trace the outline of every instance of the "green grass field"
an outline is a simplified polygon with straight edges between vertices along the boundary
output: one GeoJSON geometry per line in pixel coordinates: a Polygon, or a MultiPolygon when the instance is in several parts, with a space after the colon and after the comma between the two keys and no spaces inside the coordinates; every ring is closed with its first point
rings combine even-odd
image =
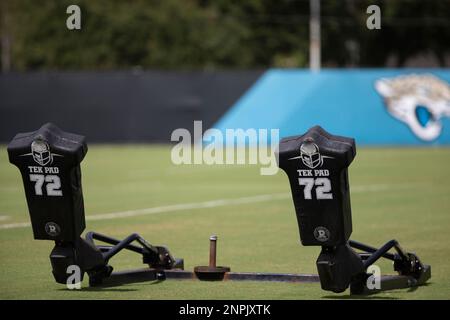
{"type": "MultiPolygon", "coordinates": [[[[175,256],[184,258],[186,269],[191,270],[194,266],[208,264],[208,239],[211,234],[219,234],[218,264],[230,266],[233,271],[283,272],[290,273],[316,273],[315,261],[321,248],[301,246],[287,178],[281,170],[276,176],[260,176],[258,166],[174,166],[170,160],[170,146],[108,146],[92,145],[82,165],[84,197],[87,218],[100,214],[163,206],[266,195],[277,195],[272,199],[268,196],[232,204],[224,201],[221,206],[183,210],[170,210],[125,218],[87,220],[87,229],[119,237],[138,232],[151,243],[167,245],[175,256]]],[[[426,148],[359,148],[357,156],[349,171],[352,194],[353,230],[352,239],[378,246],[395,237],[406,250],[415,251],[424,262],[432,265],[432,278],[428,285],[414,290],[394,290],[372,296],[367,299],[449,299],[450,293],[450,149],[426,148]]],[[[19,171],[8,163],[5,146],[1,146],[0,154],[0,299],[289,299],[352,298],[348,292],[337,294],[322,291],[318,283],[298,284],[259,282],[231,282],[212,283],[173,280],[125,285],[113,288],[89,289],[86,276],[83,289],[72,291],[54,282],[48,257],[53,246],[53,242],[33,240],[31,227],[20,227],[5,229],[3,225],[30,221],[19,171]]],[[[126,253],[110,261],[116,270],[142,267],[140,257],[126,253]]],[[[388,261],[379,264],[383,273],[394,273],[388,261]]]]}

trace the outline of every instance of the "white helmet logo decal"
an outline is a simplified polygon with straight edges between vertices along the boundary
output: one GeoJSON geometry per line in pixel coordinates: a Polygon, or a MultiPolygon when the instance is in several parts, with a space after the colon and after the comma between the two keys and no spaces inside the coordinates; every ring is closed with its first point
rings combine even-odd
{"type": "Polygon", "coordinates": [[[303,164],[312,169],[322,165],[323,161],[323,160],[320,154],[318,146],[314,143],[310,142],[305,142],[307,143],[303,143],[300,147],[300,154],[303,164]]]}
{"type": "Polygon", "coordinates": [[[319,148],[314,142],[310,141],[306,140],[308,141],[303,142],[301,146],[300,147],[300,156],[294,157],[289,159],[289,160],[300,159],[302,160],[303,164],[309,168],[314,169],[318,167],[322,166],[324,157],[325,158],[334,158],[332,157],[326,156],[322,156],[320,153],[319,148]]]}
{"type": "Polygon", "coordinates": [[[35,162],[42,166],[46,166],[47,165],[52,164],[54,156],[61,157],[62,157],[62,155],[54,153],[52,153],[49,146],[47,142],[43,140],[38,138],[31,143],[31,153],[22,154],[21,156],[32,156],[35,162]]]}
{"type": "Polygon", "coordinates": [[[32,142],[31,147],[32,154],[33,158],[36,162],[42,166],[44,166],[48,164],[51,164],[53,160],[52,154],[51,154],[49,145],[44,141],[42,140],[36,140],[32,142]]]}

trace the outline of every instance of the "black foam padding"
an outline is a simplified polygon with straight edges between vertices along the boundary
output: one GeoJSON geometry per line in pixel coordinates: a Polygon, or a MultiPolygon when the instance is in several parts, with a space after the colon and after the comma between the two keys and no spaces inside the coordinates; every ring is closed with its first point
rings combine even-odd
{"type": "Polygon", "coordinates": [[[278,154],[278,166],[285,171],[288,176],[299,227],[302,245],[319,245],[332,246],[346,243],[350,236],[352,231],[350,196],[348,177],[348,168],[356,154],[355,139],[332,135],[319,126],[315,126],[302,135],[281,139],[278,154]]]}
{"type": "Polygon", "coordinates": [[[87,145],[84,136],[65,132],[53,124],[47,123],[36,131],[17,134],[9,144],[7,148],[10,162],[17,166],[21,172],[30,216],[35,239],[59,240],[64,241],[75,241],[81,234],[85,227],[85,219],[82,189],[80,164],[87,152],[87,145]]]}

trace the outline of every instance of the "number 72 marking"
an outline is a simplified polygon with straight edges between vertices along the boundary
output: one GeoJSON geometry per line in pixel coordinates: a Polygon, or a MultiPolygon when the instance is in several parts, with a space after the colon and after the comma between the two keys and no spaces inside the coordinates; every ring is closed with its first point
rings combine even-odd
{"type": "Polygon", "coordinates": [[[316,199],[321,200],[329,199],[333,199],[333,196],[331,192],[331,183],[329,178],[298,178],[299,185],[304,186],[304,199],[308,200],[312,199],[312,190],[315,185],[316,199]]]}
{"type": "Polygon", "coordinates": [[[43,195],[42,187],[45,181],[47,183],[46,186],[46,192],[47,196],[62,196],[61,183],[59,176],[55,175],[30,174],[30,181],[35,182],[35,194],[38,195],[43,195]]]}

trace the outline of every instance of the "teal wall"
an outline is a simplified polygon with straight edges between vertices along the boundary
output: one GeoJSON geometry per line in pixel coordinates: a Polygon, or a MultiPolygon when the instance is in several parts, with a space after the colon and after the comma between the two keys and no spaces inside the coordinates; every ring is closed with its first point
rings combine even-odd
{"type": "Polygon", "coordinates": [[[280,137],[302,134],[315,125],[319,125],[331,133],[355,138],[358,144],[377,145],[435,145],[450,144],[450,69],[368,69],[338,70],[324,70],[318,73],[313,73],[308,70],[275,69],[265,72],[243,96],[235,103],[213,127],[220,130],[242,128],[269,129],[276,128],[280,129],[280,137]],[[419,124],[422,137],[418,136],[407,123],[396,118],[388,111],[386,101],[375,87],[376,81],[384,78],[389,80],[400,76],[409,76],[401,78],[402,93],[391,84],[392,93],[397,95],[393,102],[404,106],[403,99],[405,103],[413,103],[416,107],[414,113],[404,117],[419,124]],[[433,81],[418,78],[413,75],[433,75],[433,81]],[[424,140],[423,135],[429,135],[424,140]],[[436,130],[441,132],[436,135],[436,130]]]}

